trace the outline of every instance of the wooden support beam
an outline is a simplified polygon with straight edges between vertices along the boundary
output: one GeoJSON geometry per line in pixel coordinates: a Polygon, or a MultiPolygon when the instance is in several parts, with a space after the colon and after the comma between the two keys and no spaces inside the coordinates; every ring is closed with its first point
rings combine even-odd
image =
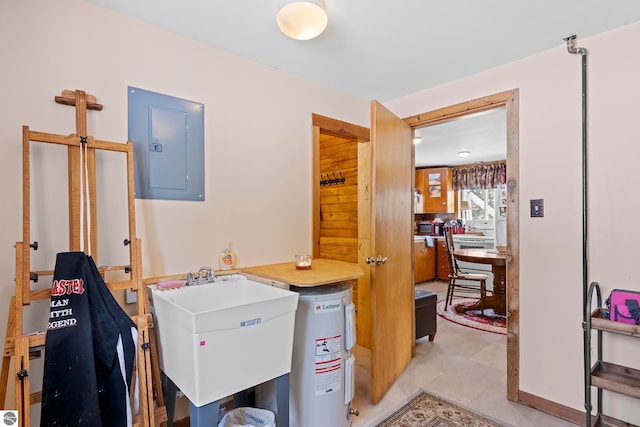
{"type": "Polygon", "coordinates": [[[15,347],[14,370],[16,383],[15,388],[16,406],[20,416],[20,423],[22,427],[30,427],[30,384],[29,371],[30,367],[29,362],[29,340],[27,336],[21,336],[16,338],[15,343],[15,347]]]}

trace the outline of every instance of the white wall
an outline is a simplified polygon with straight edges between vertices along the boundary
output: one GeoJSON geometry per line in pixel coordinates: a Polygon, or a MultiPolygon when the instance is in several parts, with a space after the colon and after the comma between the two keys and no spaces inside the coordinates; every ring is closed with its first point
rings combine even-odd
{"type": "MultiPolygon", "coordinates": [[[[33,130],[67,135],[75,132],[75,109],[53,102],[63,89],[80,89],[95,96],[105,109],[87,112],[88,132],[99,139],[124,143],[127,138],[127,89],[129,85],[205,104],[205,134],[206,202],[188,202],[136,200],[137,235],[143,242],[143,276],[185,273],[203,266],[217,267],[217,256],[230,241],[239,266],[291,261],[294,254],[311,250],[312,112],[366,126],[370,123],[368,102],[323,87],[140,22],[82,0],[29,0],[0,2],[0,92],[3,98],[0,107],[0,180],[3,184],[0,214],[0,329],[4,334],[10,297],[14,294],[15,260],[14,243],[22,240],[22,125],[28,125],[33,130]]],[[[57,252],[67,251],[66,147],[37,147],[32,151],[32,238],[40,242],[40,250],[33,253],[33,267],[52,270],[57,252]]],[[[123,163],[115,153],[99,157],[99,179],[100,245],[99,266],[127,263],[127,250],[121,242],[127,237],[123,163]]],[[[27,314],[25,333],[47,326],[41,319],[27,314]]],[[[48,287],[42,279],[37,286],[48,287]]],[[[46,320],[47,306],[41,308],[46,320]]]]}
{"type": "MultiPolygon", "coordinates": [[[[386,103],[401,118],[515,88],[520,88],[520,313],[521,317],[520,390],[578,409],[583,409],[584,388],[583,373],[582,319],[581,136],[581,58],[567,52],[564,42],[559,37],[557,49],[386,103]],[[545,218],[529,218],[529,200],[541,198],[545,201],[545,218]]],[[[635,24],[588,39],[578,39],[578,46],[588,48],[589,230],[589,280],[600,281],[605,299],[613,288],[640,289],[636,273],[638,256],[637,243],[640,232],[634,223],[640,207],[640,201],[635,195],[635,186],[640,176],[638,169],[640,122],[640,109],[636,106],[640,95],[640,58],[631,51],[629,40],[640,40],[640,24],[635,24]]],[[[613,337],[609,334],[606,338],[605,358],[638,368],[640,357],[640,342],[627,337],[613,337]]],[[[607,411],[636,424],[640,422],[640,406],[636,400],[614,396],[605,399],[607,411]]]]}

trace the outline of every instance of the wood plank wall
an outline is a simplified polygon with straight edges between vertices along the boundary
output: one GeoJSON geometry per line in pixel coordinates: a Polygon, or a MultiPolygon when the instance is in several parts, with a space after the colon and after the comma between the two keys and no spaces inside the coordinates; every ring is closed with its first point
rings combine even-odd
{"type": "MultiPolygon", "coordinates": [[[[355,139],[324,133],[320,133],[319,157],[320,161],[319,171],[322,178],[344,177],[346,182],[336,184],[320,186],[320,232],[319,247],[320,257],[347,262],[358,263],[358,189],[357,185],[358,167],[358,143],[355,139]]],[[[358,296],[358,287],[357,280],[350,281],[353,287],[353,300],[357,306],[358,296]]],[[[356,320],[356,325],[362,323],[356,320]]]]}

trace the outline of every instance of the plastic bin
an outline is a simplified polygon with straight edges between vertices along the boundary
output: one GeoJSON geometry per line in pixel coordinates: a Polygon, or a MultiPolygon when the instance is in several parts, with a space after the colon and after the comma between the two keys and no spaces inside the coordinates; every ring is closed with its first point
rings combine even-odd
{"type": "Polygon", "coordinates": [[[235,408],[226,413],[219,423],[217,427],[243,427],[247,426],[270,427],[276,427],[274,413],[268,410],[264,409],[245,407],[238,407],[240,408],[235,408]]]}

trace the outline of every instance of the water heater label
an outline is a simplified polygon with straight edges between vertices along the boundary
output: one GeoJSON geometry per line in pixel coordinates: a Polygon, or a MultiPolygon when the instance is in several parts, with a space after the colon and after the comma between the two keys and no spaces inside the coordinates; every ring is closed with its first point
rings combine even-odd
{"type": "Polygon", "coordinates": [[[330,393],[341,389],[342,373],[341,343],[342,337],[341,335],[330,337],[316,338],[315,343],[315,395],[321,395],[330,393]]]}
{"type": "Polygon", "coordinates": [[[240,326],[243,327],[251,326],[254,325],[259,324],[263,321],[262,320],[261,318],[256,318],[254,319],[248,320],[240,322],[240,326]]]}
{"type": "Polygon", "coordinates": [[[315,314],[320,314],[338,311],[341,309],[341,299],[334,300],[326,301],[321,301],[317,302],[314,308],[315,314]]]}

